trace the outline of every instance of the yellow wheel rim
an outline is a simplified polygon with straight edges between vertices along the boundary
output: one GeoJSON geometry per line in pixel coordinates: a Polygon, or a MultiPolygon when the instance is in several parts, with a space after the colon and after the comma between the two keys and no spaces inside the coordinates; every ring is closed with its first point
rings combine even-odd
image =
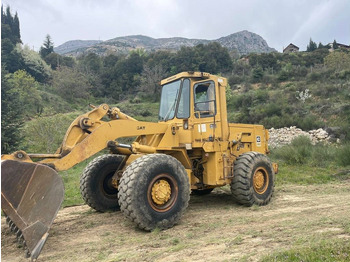
{"type": "Polygon", "coordinates": [[[158,205],[162,205],[166,204],[169,200],[171,196],[171,187],[169,183],[165,180],[161,179],[162,180],[159,180],[153,184],[151,193],[153,202],[157,204],[158,205]]]}
{"type": "Polygon", "coordinates": [[[256,193],[260,194],[264,194],[266,191],[268,187],[269,183],[269,178],[268,173],[265,168],[259,167],[255,172],[253,176],[253,186],[256,193]]]}
{"type": "Polygon", "coordinates": [[[175,178],[171,175],[167,173],[162,173],[155,176],[149,184],[147,191],[147,197],[150,207],[154,210],[158,212],[167,212],[173,207],[176,202],[178,196],[179,190],[177,182],[175,178]]]}

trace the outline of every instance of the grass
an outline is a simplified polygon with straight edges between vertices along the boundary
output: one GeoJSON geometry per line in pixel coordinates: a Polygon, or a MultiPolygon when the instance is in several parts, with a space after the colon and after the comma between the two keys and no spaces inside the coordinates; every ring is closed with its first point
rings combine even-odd
{"type": "Polygon", "coordinates": [[[327,167],[329,168],[321,167],[316,167],[304,165],[292,165],[288,164],[281,162],[283,163],[279,163],[279,172],[276,176],[276,185],[295,184],[304,185],[321,184],[340,181],[346,179],[350,179],[350,171],[347,171],[342,168],[336,167],[327,167]]]}
{"type": "Polygon", "coordinates": [[[87,164],[88,164],[89,160],[86,160],[81,163],[66,171],[59,172],[59,176],[60,174],[63,180],[65,189],[65,195],[64,200],[62,206],[64,207],[78,205],[84,204],[84,201],[80,193],[80,176],[82,173],[87,164]]]}
{"type": "Polygon", "coordinates": [[[308,137],[304,136],[299,136],[292,141],[290,145],[288,145],[278,148],[272,150],[272,157],[284,163],[292,165],[305,165],[317,167],[327,167],[339,165],[344,167],[346,166],[350,166],[350,144],[336,145],[330,145],[319,143],[315,145],[312,145],[311,141],[308,137]]]}
{"type": "Polygon", "coordinates": [[[324,240],[319,243],[311,246],[306,247],[302,247],[292,248],[288,250],[281,251],[267,256],[262,259],[261,262],[279,261],[283,261],[298,262],[302,261],[306,262],[313,261],[332,262],[337,261],[341,262],[350,261],[350,241],[330,241],[324,240]]]}

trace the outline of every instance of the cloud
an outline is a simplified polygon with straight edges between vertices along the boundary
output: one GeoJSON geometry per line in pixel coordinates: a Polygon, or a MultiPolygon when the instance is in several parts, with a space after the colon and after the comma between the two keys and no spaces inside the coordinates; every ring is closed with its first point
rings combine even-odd
{"type": "Polygon", "coordinates": [[[269,45],[281,51],[283,46],[287,45],[291,42],[302,47],[306,45],[310,37],[315,41],[330,42],[335,38],[341,42],[350,43],[348,15],[350,11],[350,0],[318,0],[298,1],[276,0],[263,1],[259,0],[234,1],[228,0],[218,0],[214,1],[204,0],[80,0],[3,0],[4,5],[10,4],[12,11],[18,11],[21,27],[22,40],[38,49],[42,43],[46,34],[50,34],[57,46],[68,40],[81,39],[96,39],[107,40],[115,37],[136,34],[141,34],[157,38],[179,36],[193,38],[216,39],[243,30],[248,30],[261,35],[267,41],[269,45]]]}

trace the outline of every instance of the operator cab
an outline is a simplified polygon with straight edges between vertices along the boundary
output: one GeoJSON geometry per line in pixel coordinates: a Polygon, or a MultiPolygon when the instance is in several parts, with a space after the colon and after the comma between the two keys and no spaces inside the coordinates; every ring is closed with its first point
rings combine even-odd
{"type": "Polygon", "coordinates": [[[215,83],[210,74],[198,72],[184,72],[173,77],[166,79],[161,82],[162,86],[162,90],[159,113],[159,121],[164,122],[175,118],[180,119],[186,119],[191,117],[191,97],[193,97],[193,111],[195,118],[199,118],[214,117],[216,114],[215,83]],[[191,89],[191,81],[193,86],[193,89],[191,89]],[[191,96],[191,90],[193,94],[191,96]]]}

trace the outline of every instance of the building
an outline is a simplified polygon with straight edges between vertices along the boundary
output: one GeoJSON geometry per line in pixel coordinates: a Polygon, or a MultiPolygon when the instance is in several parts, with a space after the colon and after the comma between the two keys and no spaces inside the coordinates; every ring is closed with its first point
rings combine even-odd
{"type": "MultiPolygon", "coordinates": [[[[347,45],[339,43],[336,43],[337,47],[337,48],[342,49],[348,49],[349,51],[350,47],[349,45],[347,45]]],[[[334,51],[334,48],[333,43],[330,43],[326,46],[329,47],[329,51],[332,52],[334,51]]]]}
{"type": "Polygon", "coordinates": [[[298,47],[295,45],[291,43],[287,46],[287,47],[283,49],[283,53],[290,53],[299,52],[299,47],[298,47]]]}

